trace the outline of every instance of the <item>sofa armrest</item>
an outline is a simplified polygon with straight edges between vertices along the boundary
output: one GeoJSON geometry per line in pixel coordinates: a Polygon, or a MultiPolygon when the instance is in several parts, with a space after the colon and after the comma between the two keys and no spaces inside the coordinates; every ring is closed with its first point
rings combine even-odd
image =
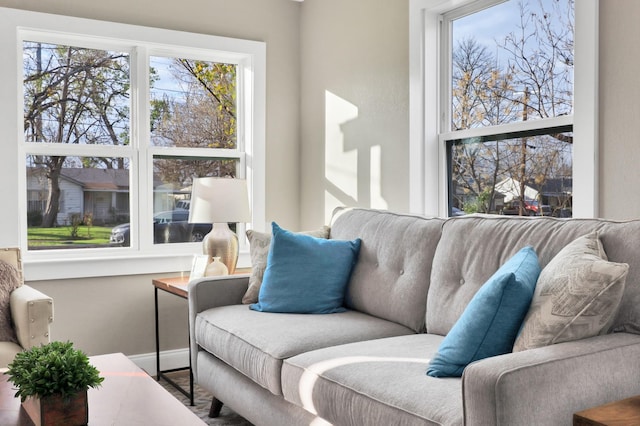
{"type": "Polygon", "coordinates": [[[193,312],[198,313],[213,307],[240,304],[242,303],[242,298],[248,287],[250,274],[237,274],[230,275],[200,278],[190,281],[188,285],[189,307],[193,312]]]}
{"type": "Polygon", "coordinates": [[[250,274],[238,274],[232,275],[200,278],[189,282],[188,287],[189,323],[190,352],[191,356],[191,365],[194,377],[197,377],[197,367],[196,362],[198,347],[195,337],[195,321],[197,314],[211,308],[222,306],[241,304],[242,298],[248,287],[250,274]]]}
{"type": "Polygon", "coordinates": [[[595,406],[640,394],[640,369],[637,364],[640,357],[640,335],[625,333],[615,333],[572,342],[563,343],[535,349],[493,357],[470,364],[465,370],[463,376],[463,397],[465,426],[529,424],[571,425],[573,413],[595,406]]]}
{"type": "Polygon", "coordinates": [[[10,296],[10,308],[19,344],[25,349],[46,344],[50,342],[50,325],[53,321],[53,299],[50,297],[28,285],[22,285],[13,291],[10,296]]]}

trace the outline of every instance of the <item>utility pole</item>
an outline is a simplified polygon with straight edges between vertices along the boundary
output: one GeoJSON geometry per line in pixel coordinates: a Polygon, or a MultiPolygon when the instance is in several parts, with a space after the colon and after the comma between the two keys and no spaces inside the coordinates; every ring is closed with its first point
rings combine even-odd
{"type": "MultiPolygon", "coordinates": [[[[520,196],[519,211],[519,215],[522,216],[526,214],[525,205],[525,191],[526,187],[525,183],[526,175],[527,143],[527,137],[523,137],[521,140],[521,158],[519,178],[519,182],[520,188],[519,187],[520,196]]],[[[529,90],[527,86],[525,87],[523,98],[523,109],[522,116],[523,122],[528,120],[528,110],[529,94],[529,90]]]]}

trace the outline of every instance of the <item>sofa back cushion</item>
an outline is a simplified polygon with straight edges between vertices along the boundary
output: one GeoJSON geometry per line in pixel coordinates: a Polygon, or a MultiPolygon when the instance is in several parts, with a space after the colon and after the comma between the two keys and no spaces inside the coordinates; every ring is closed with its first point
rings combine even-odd
{"type": "Polygon", "coordinates": [[[432,261],[441,233],[443,219],[421,217],[367,209],[351,208],[340,208],[335,211],[332,220],[330,238],[349,240],[360,238],[361,242],[359,257],[351,275],[346,302],[346,307],[404,325],[418,332],[424,331],[426,300],[430,281],[432,261]]]}
{"type": "Polygon", "coordinates": [[[618,222],[598,219],[570,219],[511,217],[483,215],[473,215],[448,219],[442,229],[442,235],[434,256],[430,287],[427,299],[426,326],[428,333],[446,335],[456,322],[475,293],[494,272],[523,246],[532,245],[539,258],[540,265],[543,269],[561,249],[576,239],[597,230],[609,261],[629,264],[626,286],[620,307],[610,330],[640,333],[640,236],[640,220],[618,222]]]}

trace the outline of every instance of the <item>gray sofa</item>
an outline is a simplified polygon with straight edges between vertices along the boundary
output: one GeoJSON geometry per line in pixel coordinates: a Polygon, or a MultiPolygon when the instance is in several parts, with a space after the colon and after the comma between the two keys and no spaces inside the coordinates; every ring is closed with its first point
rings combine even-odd
{"type": "Polygon", "coordinates": [[[362,239],[362,246],[348,286],[347,312],[323,315],[282,314],[257,312],[240,303],[248,285],[248,275],[194,280],[189,286],[190,331],[192,364],[197,383],[214,394],[213,410],[222,402],[256,425],[571,425],[573,412],[640,393],[640,221],[619,222],[591,219],[529,218],[473,215],[448,219],[419,217],[365,209],[339,209],[331,222],[331,239],[362,239]],[[503,263],[525,245],[534,246],[543,268],[566,244],[596,229],[610,260],[630,264],[623,300],[608,334],[492,357],[469,364],[461,378],[434,378],[426,375],[427,365],[477,290],[503,263]]]}

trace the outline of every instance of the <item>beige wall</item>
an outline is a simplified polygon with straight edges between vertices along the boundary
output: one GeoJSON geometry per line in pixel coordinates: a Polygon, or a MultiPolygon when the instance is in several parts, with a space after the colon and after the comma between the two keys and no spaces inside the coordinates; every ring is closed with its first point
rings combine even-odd
{"type": "Polygon", "coordinates": [[[637,74],[640,67],[640,58],[638,54],[638,43],[640,39],[640,27],[637,23],[637,18],[640,14],[640,3],[636,0],[600,0],[600,37],[599,122],[600,148],[599,152],[600,170],[599,213],[601,217],[617,219],[640,218],[640,136],[636,128],[640,119],[640,79],[637,74]]]}
{"type": "MultiPolygon", "coordinates": [[[[131,24],[262,41],[267,42],[267,72],[266,185],[267,191],[266,220],[276,220],[288,229],[297,229],[299,225],[299,97],[299,17],[301,3],[288,0],[194,0],[172,1],[142,0],[113,0],[106,2],[79,0],[0,0],[0,6],[131,24]]],[[[155,351],[152,276],[137,275],[111,278],[93,278],[29,283],[55,298],[55,320],[51,336],[58,340],[71,340],[90,354],[113,352],[123,352],[128,355],[149,353],[155,351]]],[[[187,344],[186,321],[186,302],[164,294],[160,301],[163,308],[161,322],[168,338],[162,349],[186,348],[187,344]]]]}
{"type": "Polygon", "coordinates": [[[374,207],[402,211],[408,211],[409,108],[408,0],[304,0],[301,20],[302,70],[301,75],[302,147],[301,228],[310,229],[327,222],[333,208],[338,205],[374,207]]]}
{"type": "MultiPolygon", "coordinates": [[[[90,355],[117,352],[122,352],[128,355],[150,353],[155,351],[154,293],[152,283],[152,278],[171,275],[144,275],[30,282],[29,284],[54,298],[54,321],[52,329],[52,340],[70,340],[90,355]]],[[[184,348],[188,346],[187,328],[188,322],[187,300],[159,290],[159,322],[161,333],[161,350],[184,348]]]]}

